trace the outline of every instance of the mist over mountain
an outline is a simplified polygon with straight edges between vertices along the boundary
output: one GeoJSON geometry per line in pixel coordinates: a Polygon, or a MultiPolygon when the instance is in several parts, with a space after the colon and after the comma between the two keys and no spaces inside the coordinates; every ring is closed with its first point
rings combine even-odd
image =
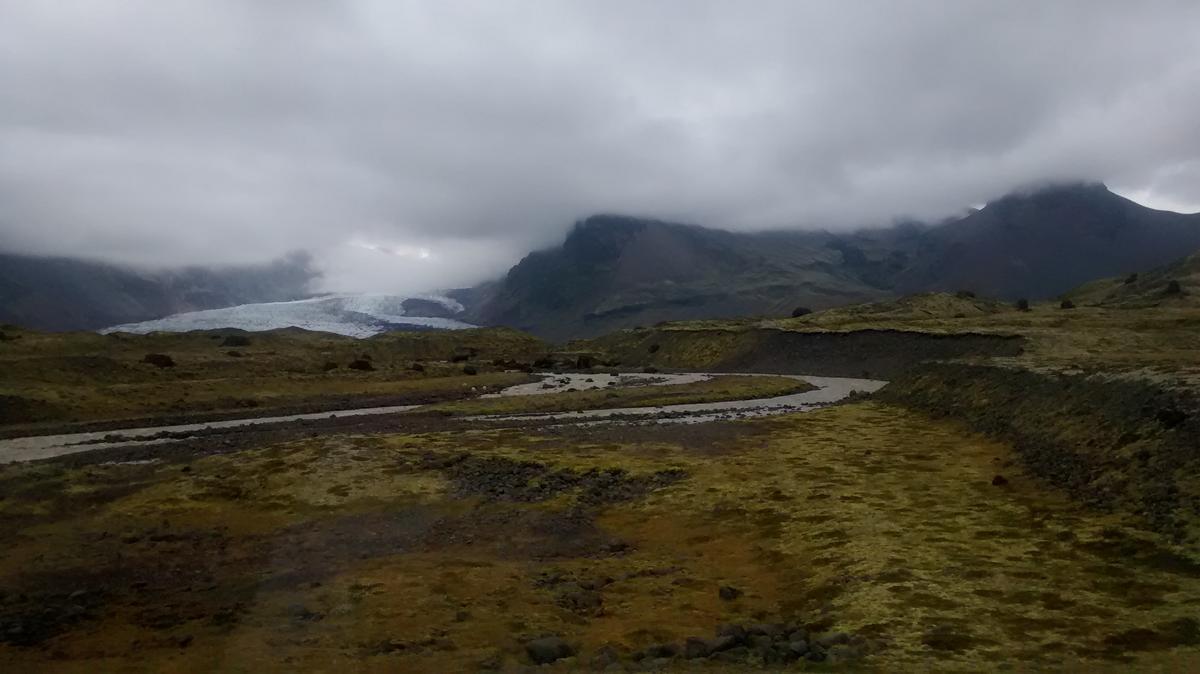
{"type": "Polygon", "coordinates": [[[1162,265],[1200,248],[1200,214],[1187,215],[1147,208],[1110,191],[1101,183],[1086,183],[1010,194],[963,218],[941,224],[925,232],[920,241],[920,255],[897,277],[896,288],[902,292],[967,288],[992,297],[1041,299],[1055,296],[1089,280],[1162,265]]]}
{"type": "Polygon", "coordinates": [[[351,325],[333,330],[350,335],[411,326],[452,327],[469,324],[510,326],[555,340],[597,335],[616,329],[664,321],[790,314],[797,306],[815,310],[919,292],[969,290],[985,297],[1035,300],[1058,296],[1087,281],[1165,265],[1200,248],[1200,214],[1186,215],[1144,207],[1096,183],[1076,182],[1016,191],[956,217],[934,223],[906,222],[889,227],[848,232],[810,231],[737,232],[621,215],[599,214],[577,222],[558,247],[532,252],[499,279],[449,293],[454,306],[409,295],[372,295],[393,298],[398,308],[345,314],[346,294],[317,318],[310,309],[328,304],[297,304],[285,311],[272,304],[310,297],[320,272],[311,256],[301,252],[265,265],[147,271],[90,261],[0,254],[0,321],[51,330],[94,329],[156,321],[134,329],[186,330],[189,326],[230,327],[351,325]],[[202,312],[242,305],[236,312],[202,312]],[[155,321],[181,313],[179,320],[155,321]]]}
{"type": "Polygon", "coordinates": [[[455,296],[468,306],[468,321],[517,327],[551,339],[597,335],[614,329],[663,321],[753,315],[784,315],[799,306],[816,309],[930,290],[966,290],[1003,299],[1054,297],[1092,279],[1162,265],[1200,247],[1200,214],[1186,215],[1147,208],[1117,195],[1099,183],[1067,183],[1012,193],[965,215],[934,224],[908,223],[887,228],[850,233],[810,232],[739,233],[630,217],[594,216],[578,223],[560,247],[531,253],[498,282],[455,296]]]}
{"type": "Polygon", "coordinates": [[[100,262],[58,257],[40,257],[0,252],[0,322],[47,330],[99,329],[117,324],[143,321],[183,312],[219,308],[248,303],[295,300],[310,296],[312,282],[320,275],[308,253],[295,253],[275,261],[260,265],[144,270],[100,262]]]}

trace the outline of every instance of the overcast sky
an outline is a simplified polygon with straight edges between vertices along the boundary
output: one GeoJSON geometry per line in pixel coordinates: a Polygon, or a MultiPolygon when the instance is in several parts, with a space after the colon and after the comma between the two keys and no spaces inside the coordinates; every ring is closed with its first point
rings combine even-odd
{"type": "Polygon", "coordinates": [[[327,289],[402,292],[474,282],[500,273],[531,248],[556,243],[573,220],[598,211],[648,215],[734,229],[846,227],[885,224],[897,216],[940,217],[1030,182],[1078,178],[1102,180],[1118,191],[1155,207],[1200,211],[1200,2],[1057,1],[1053,2],[670,0],[519,1],[129,0],[0,0],[0,248],[151,264],[253,262],[308,248],[327,270],[327,289]]]}

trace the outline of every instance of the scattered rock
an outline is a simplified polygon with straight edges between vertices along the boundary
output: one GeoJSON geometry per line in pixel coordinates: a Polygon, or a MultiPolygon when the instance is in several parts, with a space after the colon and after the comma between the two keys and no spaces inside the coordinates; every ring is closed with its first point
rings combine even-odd
{"type": "Polygon", "coordinates": [[[727,586],[720,586],[718,594],[721,599],[727,601],[731,601],[735,600],[743,595],[743,591],[735,587],[726,585],[727,586]]]}

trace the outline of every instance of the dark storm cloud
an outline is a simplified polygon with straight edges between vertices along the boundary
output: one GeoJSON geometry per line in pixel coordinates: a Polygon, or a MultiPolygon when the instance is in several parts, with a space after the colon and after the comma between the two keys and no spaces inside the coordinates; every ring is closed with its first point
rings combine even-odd
{"type": "Polygon", "coordinates": [[[885,223],[896,216],[938,217],[1025,183],[1057,179],[1098,179],[1139,198],[1188,209],[1200,202],[1200,5],[1194,2],[700,2],[327,2],[241,1],[0,2],[0,247],[152,264],[253,261],[298,248],[312,249],[328,270],[327,284],[346,289],[405,290],[472,281],[501,271],[528,248],[553,242],[573,219],[598,211],[635,213],[733,228],[846,227],[885,223]]]}

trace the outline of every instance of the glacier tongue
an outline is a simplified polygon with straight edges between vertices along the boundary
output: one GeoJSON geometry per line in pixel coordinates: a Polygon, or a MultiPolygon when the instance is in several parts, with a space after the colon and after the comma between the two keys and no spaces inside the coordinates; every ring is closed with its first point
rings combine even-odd
{"type": "Polygon", "coordinates": [[[388,331],[409,328],[442,329],[463,329],[477,326],[454,319],[406,315],[402,303],[408,299],[420,299],[440,303],[452,312],[462,312],[463,306],[451,298],[438,295],[397,296],[393,295],[331,295],[296,301],[249,304],[224,308],[181,313],[154,320],[118,325],[102,329],[101,333],[125,332],[142,334],[152,332],[184,332],[194,330],[233,328],[249,331],[261,331],[291,327],[327,332],[362,338],[388,331]]]}

